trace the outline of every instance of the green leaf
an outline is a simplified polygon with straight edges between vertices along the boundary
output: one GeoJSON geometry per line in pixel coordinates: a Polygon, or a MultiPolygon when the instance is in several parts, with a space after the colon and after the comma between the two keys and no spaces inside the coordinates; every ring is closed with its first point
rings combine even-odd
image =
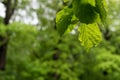
{"type": "Polygon", "coordinates": [[[66,3],[70,1],[69,0],[63,0],[65,4],[66,3]]]}
{"type": "Polygon", "coordinates": [[[73,11],[75,15],[79,20],[80,22],[88,24],[90,23],[94,23],[98,17],[98,13],[96,12],[94,4],[95,5],[94,1],[95,2],[96,1],[91,0],[93,1],[85,0],[74,0],[73,3],[73,11]]]}
{"type": "Polygon", "coordinates": [[[79,36],[79,40],[80,40],[82,45],[86,47],[86,49],[88,49],[94,46],[98,45],[98,44],[102,39],[101,33],[97,24],[98,23],[94,23],[92,24],[81,24],[81,26],[79,28],[80,35],[79,36]]]}
{"type": "Polygon", "coordinates": [[[70,8],[66,7],[65,8],[58,12],[56,18],[56,26],[58,31],[60,35],[63,35],[65,31],[66,31],[68,27],[71,23],[72,15],[72,10],[70,8]]]}
{"type": "Polygon", "coordinates": [[[105,0],[95,0],[96,4],[96,10],[100,15],[101,20],[104,24],[107,14],[105,7],[104,3],[105,4],[106,3],[105,0]]]}
{"type": "Polygon", "coordinates": [[[70,24],[66,31],[65,30],[65,34],[67,34],[71,32],[77,25],[75,24],[70,24]]]}
{"type": "Polygon", "coordinates": [[[80,21],[74,16],[76,15],[73,15],[71,20],[71,24],[70,24],[65,32],[65,33],[69,33],[78,25],[76,24],[80,21]]]}

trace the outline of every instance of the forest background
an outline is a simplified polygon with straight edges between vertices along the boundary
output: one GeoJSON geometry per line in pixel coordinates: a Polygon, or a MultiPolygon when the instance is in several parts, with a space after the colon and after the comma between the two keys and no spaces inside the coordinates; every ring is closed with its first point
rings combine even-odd
{"type": "Polygon", "coordinates": [[[3,65],[2,65],[1,69],[5,69],[4,71],[0,71],[0,80],[120,80],[120,45],[120,12],[119,7],[120,5],[119,0],[108,0],[107,3],[108,7],[107,19],[105,24],[104,27],[100,26],[100,29],[102,33],[103,38],[99,45],[95,47],[92,48],[88,51],[83,47],[78,39],[78,32],[76,28],[71,32],[60,37],[59,34],[56,29],[55,24],[55,19],[57,11],[59,11],[63,5],[62,0],[7,0],[0,0],[0,55],[3,53],[7,53],[7,55],[6,59],[4,54],[5,61],[4,59],[0,57],[0,61],[1,60],[3,65]],[[2,45],[6,43],[7,47],[5,49],[5,45],[2,49],[2,45]],[[5,6],[6,1],[8,3],[8,7],[7,4],[5,6]],[[9,10],[6,13],[5,10],[9,10]]]}

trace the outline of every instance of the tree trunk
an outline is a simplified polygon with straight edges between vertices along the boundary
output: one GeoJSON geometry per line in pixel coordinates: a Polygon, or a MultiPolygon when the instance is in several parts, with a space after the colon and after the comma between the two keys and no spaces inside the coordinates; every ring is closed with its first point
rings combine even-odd
{"type": "MultiPolygon", "coordinates": [[[[6,54],[7,54],[8,36],[7,37],[4,37],[0,35],[0,40],[1,42],[4,42],[2,45],[0,45],[0,70],[4,70],[5,69],[5,63],[6,63],[6,54]],[[6,40],[6,41],[5,40],[6,40]],[[5,42],[4,41],[5,41],[5,42]]],[[[14,0],[14,4],[12,4],[12,2],[13,0],[8,0],[6,1],[4,0],[3,3],[5,6],[6,7],[6,12],[5,13],[6,13],[5,18],[4,18],[4,25],[8,25],[9,24],[10,19],[12,15],[13,15],[15,8],[17,4],[17,0],[14,0]]],[[[6,33],[7,34],[7,32],[6,33]]]]}
{"type": "MultiPolygon", "coordinates": [[[[4,43],[4,44],[0,46],[0,70],[4,70],[5,68],[6,59],[7,47],[7,42],[4,43]]],[[[1,37],[0,36],[0,38],[1,38],[1,37]]]]}

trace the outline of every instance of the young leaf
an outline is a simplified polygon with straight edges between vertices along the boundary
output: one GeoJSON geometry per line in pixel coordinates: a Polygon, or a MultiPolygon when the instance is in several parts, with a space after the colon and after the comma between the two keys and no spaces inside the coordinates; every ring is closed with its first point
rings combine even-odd
{"type": "Polygon", "coordinates": [[[79,20],[80,22],[88,24],[93,23],[95,22],[98,17],[98,14],[95,9],[95,6],[93,6],[95,1],[91,0],[94,2],[92,2],[88,0],[74,0],[73,3],[73,11],[75,15],[79,20]]]}
{"type": "Polygon", "coordinates": [[[100,15],[101,21],[104,23],[107,15],[106,10],[104,4],[105,4],[105,0],[95,0],[96,4],[96,10],[100,15]]]}
{"type": "Polygon", "coordinates": [[[69,2],[69,0],[63,0],[64,4],[65,3],[69,2]]]}
{"type": "Polygon", "coordinates": [[[78,25],[76,24],[80,21],[74,16],[76,15],[73,15],[71,20],[71,24],[70,24],[65,32],[65,33],[69,33],[78,25]]]}
{"type": "Polygon", "coordinates": [[[58,12],[56,18],[56,26],[58,31],[60,35],[63,35],[65,31],[66,31],[68,27],[71,23],[72,15],[72,10],[70,8],[66,7],[65,8],[58,12]]]}
{"type": "Polygon", "coordinates": [[[92,24],[81,24],[81,26],[79,28],[80,35],[79,36],[79,40],[80,40],[82,45],[86,47],[86,49],[88,49],[92,47],[97,45],[101,40],[102,38],[101,33],[97,24],[98,23],[94,23],[92,24]]]}

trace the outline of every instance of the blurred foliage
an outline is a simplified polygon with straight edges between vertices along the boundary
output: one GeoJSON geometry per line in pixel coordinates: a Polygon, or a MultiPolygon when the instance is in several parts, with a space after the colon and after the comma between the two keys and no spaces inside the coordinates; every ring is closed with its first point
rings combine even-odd
{"type": "MultiPolygon", "coordinates": [[[[82,47],[81,47],[80,43],[77,38],[79,36],[78,32],[74,30],[75,31],[74,35],[73,33],[66,34],[61,37],[59,35],[55,29],[53,27],[54,21],[49,21],[49,19],[45,19],[45,23],[47,26],[43,28],[42,24],[42,20],[40,18],[41,24],[37,26],[28,25],[24,23],[17,22],[13,22],[9,25],[5,26],[6,25],[2,24],[2,18],[0,21],[0,34],[4,37],[6,37],[6,31],[9,36],[9,43],[8,45],[6,70],[4,71],[0,71],[0,80],[120,80],[120,49],[119,51],[120,45],[120,31],[119,33],[120,28],[119,26],[120,24],[118,18],[120,14],[119,7],[120,4],[111,0],[108,2],[109,6],[108,12],[109,12],[105,26],[106,27],[100,28],[103,33],[103,40],[100,44],[100,45],[96,47],[91,49],[87,53],[86,50],[82,47]],[[115,23],[116,19],[118,21],[115,23]],[[41,28],[43,29],[38,29],[41,28]]],[[[47,1],[43,0],[41,0],[41,1],[44,6],[46,2],[47,4],[47,1]]],[[[39,16],[43,16],[44,13],[39,13],[39,16]]],[[[56,0],[51,0],[54,1],[58,1],[56,0]]],[[[1,42],[0,42],[1,45],[3,43],[1,42]]],[[[56,8],[55,6],[53,9],[56,8]]]]}

